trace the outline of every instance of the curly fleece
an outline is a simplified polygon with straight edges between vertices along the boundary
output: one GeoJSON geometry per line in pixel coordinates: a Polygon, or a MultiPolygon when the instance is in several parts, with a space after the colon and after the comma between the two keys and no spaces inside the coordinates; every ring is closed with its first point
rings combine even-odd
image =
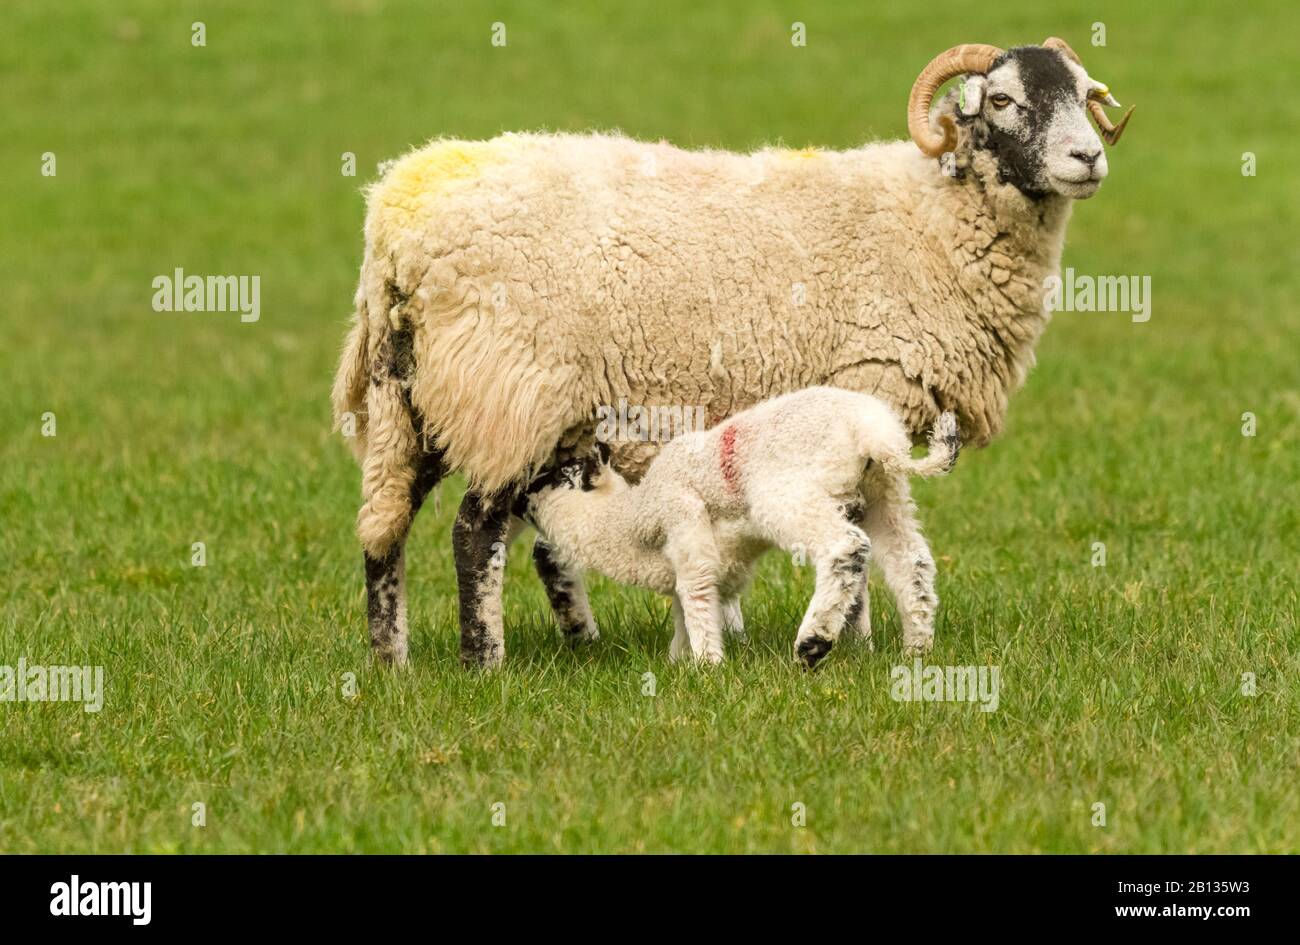
{"type": "MultiPolygon", "coordinates": [[[[821,383],[876,394],[894,406],[912,434],[921,435],[945,409],[957,413],[966,441],[983,446],[1003,425],[1009,395],[1023,382],[1045,323],[1042,282],[1058,268],[1071,203],[1060,196],[1033,201],[999,180],[992,157],[961,143],[953,176],[904,140],[843,151],[765,149],[753,154],[694,151],[612,135],[507,134],[487,142],[436,140],[398,160],[368,192],[366,247],[352,328],[334,386],[334,413],[355,415],[365,501],[358,520],[366,550],[381,554],[405,529],[420,433],[483,494],[518,484],[548,461],[558,446],[589,441],[598,406],[618,403],[705,406],[711,424],[772,396],[821,383]],[[393,369],[386,351],[396,331],[411,332],[415,367],[408,377],[393,369]]],[[[659,443],[613,442],[615,467],[635,481],[659,447],[659,443]]]]}

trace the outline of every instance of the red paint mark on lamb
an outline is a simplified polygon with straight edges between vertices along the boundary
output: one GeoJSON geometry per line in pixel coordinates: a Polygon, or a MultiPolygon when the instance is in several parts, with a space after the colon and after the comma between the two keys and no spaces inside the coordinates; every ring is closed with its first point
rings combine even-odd
{"type": "Polygon", "coordinates": [[[733,424],[726,427],[721,433],[720,460],[720,467],[724,480],[731,491],[737,491],[739,484],[739,466],[736,451],[737,426],[733,424]]]}

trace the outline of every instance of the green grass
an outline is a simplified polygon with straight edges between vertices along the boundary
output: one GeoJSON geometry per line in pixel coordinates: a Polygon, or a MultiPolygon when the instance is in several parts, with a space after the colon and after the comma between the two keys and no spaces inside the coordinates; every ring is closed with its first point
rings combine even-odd
{"type": "Polygon", "coordinates": [[[959,2],[943,8],[802,1],[809,46],[790,46],[788,5],[445,3],[360,1],[264,4],[8,2],[0,16],[0,66],[7,103],[0,145],[0,431],[0,661],[104,665],[107,703],[98,715],[64,704],[0,704],[0,851],[1294,851],[1300,848],[1300,663],[1297,629],[1300,181],[1294,156],[1299,17],[1291,3],[959,2]],[[877,595],[878,652],[844,646],[814,675],[795,671],[787,656],[812,575],[771,556],[745,605],[753,641],[711,673],[669,666],[663,601],[596,581],[593,597],[604,640],[577,653],[560,649],[522,541],[508,565],[506,668],[485,677],[458,668],[448,530],[459,486],[419,519],[411,545],[412,669],[396,676],[369,668],[355,518],[359,474],[329,427],[328,390],[360,259],[361,185],[378,163],[435,134],[485,137],[502,130],[611,128],[692,146],[848,145],[903,134],[906,93],[920,64],[955,41],[1035,42],[1062,34],[1136,114],[1099,197],[1077,208],[1064,261],[1079,272],[1151,275],[1155,300],[1148,324],[1111,314],[1058,314],[997,444],[964,456],[953,477],[917,489],[925,526],[941,564],[937,664],[998,664],[1001,708],[892,702],[888,674],[900,655],[889,600],[877,595]],[[174,269],[262,276],[262,318],[152,312],[150,280],[174,269]],[[1107,48],[1088,46],[1092,22],[1107,24],[1107,48]],[[495,20],[507,23],[507,48],[487,43],[495,20]],[[358,177],[340,176],[341,152],[357,154],[358,177]],[[207,47],[190,46],[192,21],[206,21],[207,47]],[[189,566],[193,541],[207,543],[207,567],[189,566]],[[57,177],[39,175],[43,152],[57,154],[57,177]],[[1090,567],[1093,541],[1107,544],[1106,567],[1090,567]],[[207,804],[207,827],[190,826],[193,803],[207,804]],[[360,698],[342,697],[345,673],[356,673],[360,698]],[[1257,154],[1258,176],[1241,176],[1244,151],[1257,154]],[[57,437],[39,433],[45,411],[57,414],[57,437]],[[1107,826],[1091,826],[1093,803],[1107,804],[1107,826]],[[1257,415],[1258,436],[1240,434],[1245,411],[1257,415]],[[1257,674],[1257,695],[1241,695],[1242,673],[1257,674]],[[806,804],[806,827],[791,826],[794,803],[806,804]],[[657,695],[642,695],[644,673],[657,675],[657,695]]]}

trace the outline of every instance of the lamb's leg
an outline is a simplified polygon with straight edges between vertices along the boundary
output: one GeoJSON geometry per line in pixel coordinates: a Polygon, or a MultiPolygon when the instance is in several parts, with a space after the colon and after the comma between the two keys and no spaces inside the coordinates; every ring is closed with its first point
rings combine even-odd
{"type": "MultiPolygon", "coordinates": [[[[870,613],[869,572],[864,572],[863,581],[859,595],[851,607],[845,623],[845,630],[864,641],[869,650],[874,650],[870,613]]],[[[854,503],[846,512],[846,516],[851,523],[864,529],[866,518],[866,506],[861,503],[854,503]]]]}
{"type": "Polygon", "coordinates": [[[814,593],[796,636],[795,657],[811,668],[826,656],[840,635],[853,608],[861,600],[871,543],[863,529],[852,523],[843,506],[828,495],[817,494],[815,485],[758,495],[751,505],[751,514],[777,545],[789,552],[802,551],[808,554],[817,570],[814,593]],[[801,496],[797,501],[790,500],[790,495],[801,496]]]}
{"type": "Polygon", "coordinates": [[[453,547],[458,585],[462,664],[470,667],[491,668],[500,664],[504,656],[504,639],[502,605],[502,588],[510,521],[509,504],[503,497],[485,497],[474,491],[465,494],[453,526],[453,547]]]}
{"type": "Polygon", "coordinates": [[[677,594],[682,601],[683,615],[691,653],[697,661],[712,664],[721,663],[724,651],[721,623],[720,602],[716,586],[696,572],[688,572],[678,580],[677,594]]]}
{"type": "Polygon", "coordinates": [[[739,596],[733,596],[722,599],[722,616],[723,630],[725,635],[736,641],[743,642],[746,638],[743,616],[739,596]]]}
{"type": "Polygon", "coordinates": [[[598,628],[592,614],[582,574],[567,567],[558,560],[551,545],[539,534],[535,540],[533,548],[533,559],[538,574],[543,584],[563,638],[572,645],[597,640],[599,636],[598,628]]]}
{"type": "Polygon", "coordinates": [[[723,657],[723,639],[721,605],[718,583],[718,554],[711,529],[705,520],[682,522],[671,531],[665,544],[665,552],[676,573],[676,597],[679,601],[692,655],[696,660],[707,663],[719,663],[723,657]]]}
{"type": "Polygon", "coordinates": [[[853,603],[846,617],[844,630],[863,641],[868,650],[874,650],[870,613],[870,603],[867,574],[864,572],[861,588],[857,598],[853,603]]]}
{"type": "Polygon", "coordinates": [[[676,662],[689,655],[691,651],[689,639],[686,628],[683,605],[680,598],[674,593],[671,608],[674,625],[674,635],[670,645],[669,654],[670,661],[676,662]]]}
{"type": "Polygon", "coordinates": [[[902,626],[904,654],[910,656],[929,651],[933,642],[935,613],[939,602],[934,587],[936,569],[930,549],[920,530],[906,480],[899,479],[868,510],[867,528],[885,579],[896,601],[902,626]]]}
{"type": "Polygon", "coordinates": [[[845,523],[838,528],[829,527],[826,534],[813,544],[812,552],[816,569],[816,581],[813,597],[796,636],[795,656],[809,668],[816,666],[829,652],[843,628],[852,609],[861,599],[871,545],[865,533],[855,526],[845,523]]]}

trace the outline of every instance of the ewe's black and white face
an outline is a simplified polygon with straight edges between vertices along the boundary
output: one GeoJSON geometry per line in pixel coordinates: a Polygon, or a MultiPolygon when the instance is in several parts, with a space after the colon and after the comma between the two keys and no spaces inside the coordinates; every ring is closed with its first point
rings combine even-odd
{"type": "Polygon", "coordinates": [[[970,124],[972,147],[990,152],[997,160],[1000,178],[1029,196],[1038,197],[1053,193],[1077,200],[1092,197],[1109,171],[1101,139],[1090,122],[1086,105],[1089,96],[1107,95],[1105,86],[1091,79],[1084,69],[1057,50],[1035,46],[1011,48],[997,59],[986,75],[968,75],[962,88],[957,109],[963,123],[970,124]]]}

